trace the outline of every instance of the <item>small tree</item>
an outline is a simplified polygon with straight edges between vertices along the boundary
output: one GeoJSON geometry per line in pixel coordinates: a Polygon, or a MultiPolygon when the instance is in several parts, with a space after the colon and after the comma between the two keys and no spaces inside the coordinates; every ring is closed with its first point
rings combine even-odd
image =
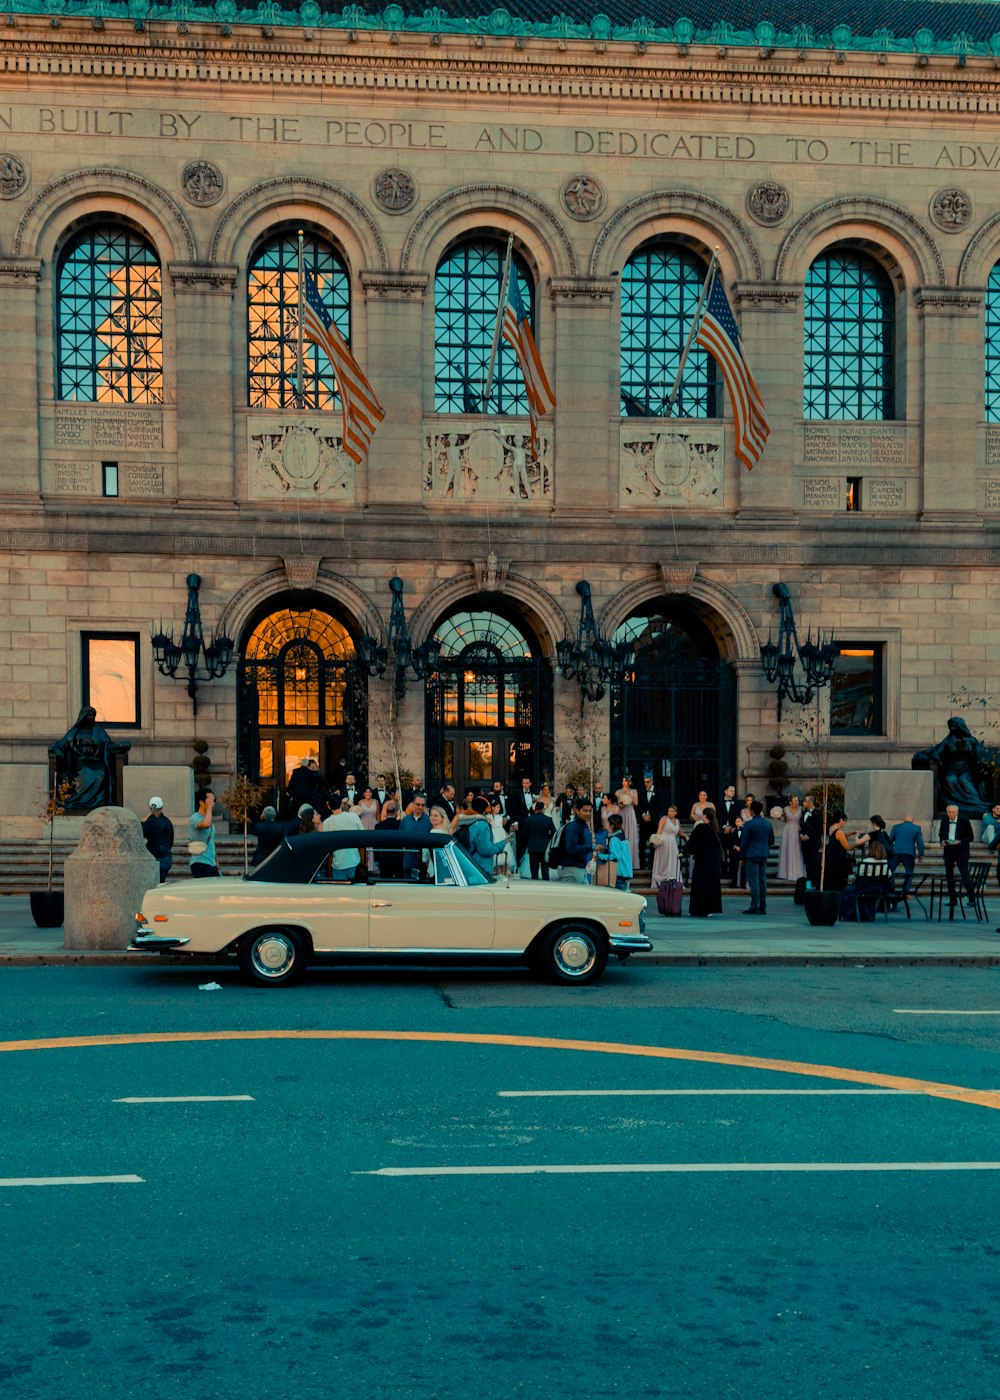
{"type": "MultiPolygon", "coordinates": [[[[389,757],[388,766],[394,777],[397,802],[402,807],[403,778],[408,777],[411,785],[414,777],[400,766],[399,700],[392,685],[387,685],[383,694],[369,695],[369,718],[371,730],[375,735],[381,750],[387,750],[389,757]]],[[[378,772],[384,771],[380,764],[378,772]]]]}
{"type": "Polygon", "coordinates": [[[242,825],[244,864],[244,875],[249,867],[248,848],[248,825],[251,814],[258,810],[266,798],[269,789],[264,785],[254,784],[245,773],[239,772],[233,778],[229,786],[220,796],[228,809],[231,819],[242,825]]]}
{"type": "Polygon", "coordinates": [[[828,812],[833,794],[839,791],[842,800],[843,788],[831,782],[829,771],[829,731],[823,727],[821,702],[823,688],[816,688],[811,705],[800,707],[796,719],[790,727],[790,733],[812,756],[818,781],[810,791],[820,803],[821,820],[820,891],[824,890],[828,817],[828,812]]]}
{"type": "Polygon", "coordinates": [[[66,805],[77,789],[77,781],[69,778],[57,779],[54,775],[52,784],[41,805],[40,812],[48,827],[48,857],[47,890],[52,891],[54,865],[54,819],[66,815],[66,805]]]}

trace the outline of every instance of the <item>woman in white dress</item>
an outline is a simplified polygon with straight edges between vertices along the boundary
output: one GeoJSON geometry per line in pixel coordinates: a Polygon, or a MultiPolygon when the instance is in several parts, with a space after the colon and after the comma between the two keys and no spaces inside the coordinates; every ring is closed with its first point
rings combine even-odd
{"type": "Polygon", "coordinates": [[[636,807],[637,795],[631,784],[631,778],[627,774],[623,776],[620,789],[614,794],[623,823],[623,833],[628,843],[634,871],[640,869],[638,823],[636,807]]]}
{"type": "Polygon", "coordinates": [[[778,864],[777,879],[794,882],[805,877],[806,873],[800,838],[801,832],[801,810],[798,797],[793,795],[783,810],[781,819],[783,824],[778,864]]]}
{"type": "Polygon", "coordinates": [[[676,807],[670,805],[666,814],[660,821],[653,842],[652,883],[655,888],[663,881],[680,879],[680,859],[677,839],[681,829],[676,807]]]}

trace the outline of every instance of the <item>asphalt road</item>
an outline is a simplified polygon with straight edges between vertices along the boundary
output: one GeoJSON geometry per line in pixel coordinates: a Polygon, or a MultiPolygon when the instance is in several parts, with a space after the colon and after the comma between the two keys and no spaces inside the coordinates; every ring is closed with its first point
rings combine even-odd
{"type": "Polygon", "coordinates": [[[592,988],[549,988],[520,975],[314,974],[301,988],[252,990],[227,971],[169,967],[4,969],[0,974],[0,1046],[67,1037],[202,1035],[209,1039],[6,1050],[0,1104],[0,1394],[5,1399],[243,1400],[381,1396],[481,1400],[515,1396],[815,1397],[993,1397],[1000,1394],[1000,1101],[965,1102],[961,1091],[1000,1090],[1000,973],[987,969],[644,969],[636,959],[592,988]],[[379,1037],[397,1033],[518,1038],[515,1044],[379,1037]],[[608,1052],[607,1046],[670,1048],[677,1056],[608,1052]]]}

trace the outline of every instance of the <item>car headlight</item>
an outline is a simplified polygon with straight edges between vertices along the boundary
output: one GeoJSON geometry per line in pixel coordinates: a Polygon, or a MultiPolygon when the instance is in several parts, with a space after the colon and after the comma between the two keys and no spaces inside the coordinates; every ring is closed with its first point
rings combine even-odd
{"type": "Polygon", "coordinates": [[[639,917],[639,930],[641,934],[645,934],[646,916],[646,910],[645,906],[640,910],[639,917]]]}

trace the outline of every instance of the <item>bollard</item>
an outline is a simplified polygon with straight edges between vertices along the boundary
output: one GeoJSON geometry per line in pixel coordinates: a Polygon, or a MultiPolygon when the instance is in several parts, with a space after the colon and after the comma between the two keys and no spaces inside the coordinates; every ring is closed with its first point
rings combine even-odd
{"type": "Polygon", "coordinates": [[[109,806],[97,809],[86,817],[76,850],[66,860],[64,872],[65,907],[64,930],[64,948],[121,949],[126,947],[135,929],[135,914],[141,907],[145,891],[159,884],[159,865],[147,849],[138,817],[130,809],[109,806]]]}

